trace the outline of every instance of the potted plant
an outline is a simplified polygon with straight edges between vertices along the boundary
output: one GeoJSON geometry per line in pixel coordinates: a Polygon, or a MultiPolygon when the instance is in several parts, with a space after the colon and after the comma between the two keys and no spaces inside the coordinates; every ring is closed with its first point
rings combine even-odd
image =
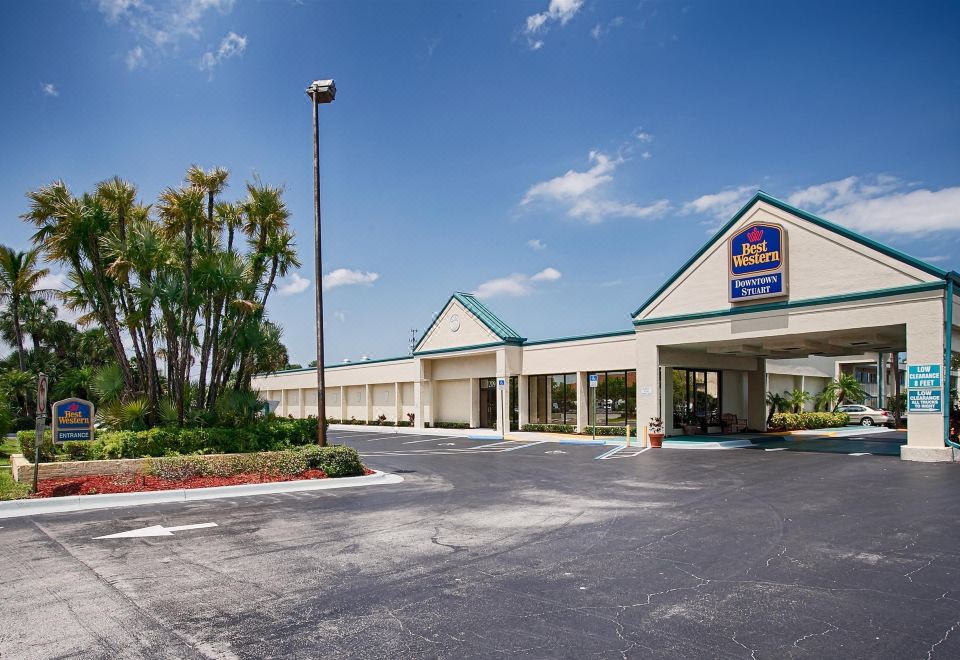
{"type": "Polygon", "coordinates": [[[693,412],[689,412],[685,417],[682,424],[685,434],[691,436],[700,434],[701,432],[700,420],[693,412]]]}
{"type": "Polygon", "coordinates": [[[648,436],[650,441],[650,446],[653,448],[661,448],[664,436],[662,419],[658,417],[654,417],[650,419],[648,436]]]}

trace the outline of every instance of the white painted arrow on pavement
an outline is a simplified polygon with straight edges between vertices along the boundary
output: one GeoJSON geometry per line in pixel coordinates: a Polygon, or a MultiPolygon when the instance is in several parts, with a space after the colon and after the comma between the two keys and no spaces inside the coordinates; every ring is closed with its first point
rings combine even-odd
{"type": "Polygon", "coordinates": [[[216,527],[217,524],[211,522],[168,527],[158,525],[97,537],[94,539],[131,538],[163,536],[172,536],[173,532],[186,530],[216,527]]]}

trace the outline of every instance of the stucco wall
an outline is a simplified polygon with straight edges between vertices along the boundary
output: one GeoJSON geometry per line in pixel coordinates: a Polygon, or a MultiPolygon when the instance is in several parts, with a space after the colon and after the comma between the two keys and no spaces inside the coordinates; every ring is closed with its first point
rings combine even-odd
{"type": "Polygon", "coordinates": [[[438,422],[458,422],[469,423],[471,402],[470,387],[470,380],[448,380],[435,382],[435,398],[436,412],[434,420],[438,422]]]}

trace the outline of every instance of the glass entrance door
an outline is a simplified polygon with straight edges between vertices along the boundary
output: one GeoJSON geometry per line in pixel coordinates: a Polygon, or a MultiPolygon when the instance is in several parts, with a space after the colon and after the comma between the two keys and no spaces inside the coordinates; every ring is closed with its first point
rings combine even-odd
{"type": "Polygon", "coordinates": [[[497,405],[498,401],[497,392],[497,382],[496,378],[479,378],[480,428],[496,428],[497,420],[497,405]]]}
{"type": "Polygon", "coordinates": [[[673,379],[674,427],[695,426],[700,432],[706,432],[708,426],[720,424],[721,408],[721,376],[719,371],[673,368],[673,379]]]}

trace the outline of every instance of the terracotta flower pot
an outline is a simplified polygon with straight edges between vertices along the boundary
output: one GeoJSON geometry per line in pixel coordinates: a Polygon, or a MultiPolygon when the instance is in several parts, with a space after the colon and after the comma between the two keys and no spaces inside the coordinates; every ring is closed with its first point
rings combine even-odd
{"type": "Polygon", "coordinates": [[[661,448],[664,437],[664,433],[649,433],[648,436],[650,443],[651,448],[661,448]]]}

